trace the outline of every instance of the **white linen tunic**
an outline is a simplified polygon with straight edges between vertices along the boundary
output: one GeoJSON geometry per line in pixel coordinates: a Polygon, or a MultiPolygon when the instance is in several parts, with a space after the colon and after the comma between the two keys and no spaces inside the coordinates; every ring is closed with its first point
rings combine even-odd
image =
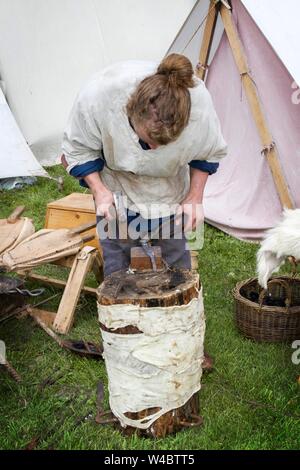
{"type": "Polygon", "coordinates": [[[156,72],[158,63],[144,61],[126,61],[109,66],[93,77],[83,88],[77,97],[70,115],[63,139],[62,149],[68,164],[67,171],[70,172],[75,166],[100,158],[102,149],[107,163],[101,173],[102,182],[112,191],[121,191],[127,198],[125,205],[132,210],[139,213],[145,218],[153,218],[167,216],[175,212],[175,205],[180,203],[188,193],[190,184],[188,163],[193,160],[205,160],[211,162],[217,162],[226,155],[227,147],[222,135],[219,122],[210,95],[203,82],[195,76],[195,88],[189,88],[191,99],[191,112],[188,125],[175,141],[151,150],[143,150],[139,142],[139,138],[130,125],[126,111],[126,105],[130,96],[144,78],[156,72]]]}

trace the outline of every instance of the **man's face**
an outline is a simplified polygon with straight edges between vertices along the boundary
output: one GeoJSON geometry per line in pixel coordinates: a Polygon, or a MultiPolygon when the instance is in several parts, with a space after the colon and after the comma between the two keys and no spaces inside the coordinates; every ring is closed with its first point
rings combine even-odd
{"type": "Polygon", "coordinates": [[[158,144],[151,140],[147,133],[146,127],[141,124],[139,125],[133,122],[133,125],[135,132],[141,140],[148,144],[151,149],[155,149],[159,147],[159,144],[158,144]]]}

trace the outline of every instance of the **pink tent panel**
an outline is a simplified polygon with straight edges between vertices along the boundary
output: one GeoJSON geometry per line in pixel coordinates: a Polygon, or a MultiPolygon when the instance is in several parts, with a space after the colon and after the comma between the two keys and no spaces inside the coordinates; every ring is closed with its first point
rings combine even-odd
{"type": "MultiPolygon", "coordinates": [[[[206,218],[209,223],[240,239],[252,241],[257,241],[261,239],[265,230],[273,226],[281,216],[282,209],[267,160],[261,153],[262,147],[233,56],[225,32],[210,67],[206,84],[212,95],[217,112],[220,118],[224,136],[228,143],[229,149],[228,156],[222,161],[218,172],[210,177],[205,192],[204,205],[206,218]]],[[[245,8],[239,0],[232,0],[234,18],[247,56],[253,79],[256,85],[270,129],[277,147],[283,171],[296,207],[300,207],[300,104],[293,103],[292,96],[295,91],[292,87],[294,80],[245,8]]]]}

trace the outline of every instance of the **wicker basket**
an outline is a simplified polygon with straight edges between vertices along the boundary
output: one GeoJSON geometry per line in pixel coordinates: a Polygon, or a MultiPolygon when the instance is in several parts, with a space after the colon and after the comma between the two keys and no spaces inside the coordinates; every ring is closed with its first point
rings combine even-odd
{"type": "Polygon", "coordinates": [[[252,278],[237,284],[233,292],[235,300],[235,321],[240,332],[247,337],[260,342],[292,342],[293,340],[300,339],[300,279],[286,276],[274,277],[268,284],[268,290],[261,289],[256,278],[252,278]],[[267,294],[270,294],[276,298],[284,299],[286,307],[269,306],[262,305],[267,294]],[[248,300],[250,293],[258,295],[258,302],[248,300]]]}

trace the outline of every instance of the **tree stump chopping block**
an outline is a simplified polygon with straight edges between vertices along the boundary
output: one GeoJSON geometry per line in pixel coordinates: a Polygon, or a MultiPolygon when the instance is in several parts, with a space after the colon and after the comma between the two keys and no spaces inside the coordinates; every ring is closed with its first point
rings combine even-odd
{"type": "MultiPolygon", "coordinates": [[[[202,305],[202,291],[199,292],[199,275],[187,270],[174,269],[161,272],[146,272],[132,273],[121,271],[108,276],[98,289],[98,302],[99,318],[104,347],[104,356],[108,374],[110,394],[110,403],[112,412],[119,420],[126,435],[136,431],[141,435],[160,438],[185,428],[198,426],[202,423],[202,419],[199,415],[199,402],[198,393],[202,371],[201,366],[203,355],[203,345],[204,335],[191,334],[191,343],[188,338],[189,332],[188,324],[186,331],[182,333],[189,344],[195,342],[195,351],[189,351],[196,367],[191,392],[187,391],[187,400],[180,405],[168,409],[146,428],[141,428],[138,423],[135,427],[134,422],[147,423],[147,418],[161,412],[163,406],[150,406],[133,410],[131,406],[123,414],[123,422],[114,409],[114,400],[113,396],[116,386],[121,388],[115,395],[123,394],[130,401],[130,394],[133,393],[132,401],[135,400],[136,390],[141,390],[141,394],[147,396],[154,387],[141,377],[141,384],[137,383],[136,387],[131,383],[131,379],[125,376],[122,371],[117,373],[117,384],[113,383],[116,372],[109,348],[114,342],[113,351],[123,350],[124,342],[133,340],[138,342],[140,337],[144,342],[150,338],[150,357],[151,355],[151,338],[155,337],[162,341],[163,348],[161,355],[173,353],[172,348],[165,348],[164,344],[165,338],[172,335],[172,330],[181,321],[185,323],[194,322],[197,330],[197,318],[190,313],[188,309],[202,305]],[[130,324],[130,320],[126,321],[126,311],[127,309],[142,312],[143,321],[130,324]],[[159,332],[153,327],[153,336],[151,330],[151,315],[153,319],[153,326],[164,322],[164,315],[168,317],[166,331],[159,337],[159,332]],[[148,317],[149,327],[142,326],[148,317]],[[195,387],[195,382],[199,382],[199,387],[195,387]],[[118,310],[122,318],[118,319],[118,310]],[[174,311],[174,323],[172,316],[174,311]]],[[[133,376],[132,380],[136,381],[140,366],[151,371],[155,367],[157,352],[153,351],[154,362],[148,361],[140,355],[133,376]]],[[[174,352],[175,362],[171,365],[170,382],[177,376],[176,365],[176,355],[181,356],[175,350],[181,336],[180,330],[174,337],[174,352]]],[[[122,362],[124,358],[116,359],[116,368],[122,368],[122,362]]],[[[177,392],[176,387],[183,387],[179,382],[174,388],[174,397],[177,392]]],[[[129,352],[128,357],[129,363],[133,360],[129,352]]],[[[171,388],[167,378],[166,388],[171,388]]],[[[201,318],[204,326],[204,312],[201,318]]],[[[158,366],[159,371],[164,366],[158,366]]],[[[195,331],[195,325],[191,330],[195,331]]],[[[178,369],[179,378],[181,373],[178,369]]],[[[162,381],[161,387],[165,386],[162,381]]],[[[170,399],[173,404],[172,395],[170,399]]]]}

